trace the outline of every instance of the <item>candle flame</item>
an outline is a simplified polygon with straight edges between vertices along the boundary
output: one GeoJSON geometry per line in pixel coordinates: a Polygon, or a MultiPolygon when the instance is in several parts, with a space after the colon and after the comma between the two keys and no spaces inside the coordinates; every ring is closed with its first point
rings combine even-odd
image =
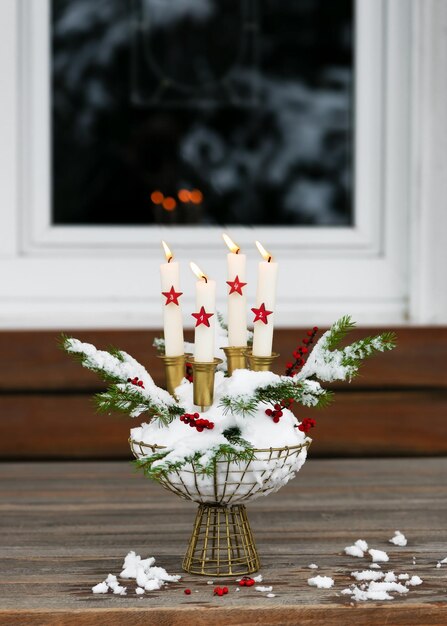
{"type": "Polygon", "coordinates": [[[226,244],[232,253],[238,254],[240,250],[240,247],[232,241],[232,240],[227,234],[223,233],[222,236],[226,244]]]}
{"type": "Polygon", "coordinates": [[[162,244],[166,258],[168,262],[169,263],[173,258],[173,254],[172,254],[170,249],[166,243],[166,242],[162,240],[162,244]]]}
{"type": "Polygon", "coordinates": [[[204,279],[206,283],[207,281],[207,277],[202,271],[194,262],[190,262],[190,267],[193,272],[199,279],[204,279]]]}
{"type": "Polygon", "coordinates": [[[272,258],[272,255],[267,251],[265,249],[259,241],[255,241],[256,245],[261,255],[266,261],[271,262],[272,258]]]}

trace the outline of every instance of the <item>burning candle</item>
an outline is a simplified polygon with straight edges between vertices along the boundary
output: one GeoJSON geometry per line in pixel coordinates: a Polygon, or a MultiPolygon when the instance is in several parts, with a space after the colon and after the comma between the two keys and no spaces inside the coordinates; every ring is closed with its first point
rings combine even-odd
{"type": "Polygon", "coordinates": [[[179,299],[182,294],[179,290],[180,281],[179,278],[179,264],[173,261],[173,255],[166,243],[162,241],[163,246],[167,262],[160,265],[161,288],[164,300],[163,311],[164,334],[165,344],[165,356],[180,356],[184,354],[184,345],[183,328],[181,307],[179,303],[179,299]]]}
{"type": "Polygon", "coordinates": [[[266,251],[260,243],[256,240],[256,245],[264,260],[259,263],[258,270],[258,276],[256,300],[256,307],[252,308],[254,314],[254,327],[253,348],[252,352],[254,356],[270,356],[272,352],[273,333],[274,323],[273,324],[276,295],[276,286],[277,280],[278,264],[274,262],[270,253],[266,251]]]}
{"type": "Polygon", "coordinates": [[[195,318],[194,360],[197,362],[209,363],[214,361],[215,310],[216,283],[205,275],[196,264],[191,262],[190,267],[194,273],[199,279],[196,284],[196,312],[191,315],[195,318]]]}
{"type": "Polygon", "coordinates": [[[231,239],[228,235],[224,234],[222,236],[230,251],[227,255],[227,266],[228,278],[227,283],[229,287],[228,298],[228,339],[230,347],[243,347],[247,345],[247,319],[245,287],[247,283],[245,282],[246,270],[246,255],[240,253],[240,248],[231,239]]]}

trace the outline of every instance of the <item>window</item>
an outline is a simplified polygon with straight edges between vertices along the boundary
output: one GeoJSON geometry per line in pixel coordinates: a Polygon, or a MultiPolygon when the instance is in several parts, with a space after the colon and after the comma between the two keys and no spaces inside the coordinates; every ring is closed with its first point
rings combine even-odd
{"type": "Polygon", "coordinates": [[[52,100],[53,158],[52,195],[54,224],[299,225],[352,226],[352,152],[353,0],[191,0],[109,0],[93,3],[89,0],[52,0],[52,100]]]}

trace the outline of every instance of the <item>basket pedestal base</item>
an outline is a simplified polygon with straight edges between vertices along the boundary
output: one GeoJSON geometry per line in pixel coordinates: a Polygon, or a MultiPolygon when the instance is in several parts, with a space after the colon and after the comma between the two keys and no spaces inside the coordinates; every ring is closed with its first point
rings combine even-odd
{"type": "Polygon", "coordinates": [[[183,568],[187,573],[205,575],[210,577],[242,575],[254,573],[260,569],[260,563],[253,536],[248,520],[245,505],[223,506],[200,504],[198,509],[192,534],[186,554],[183,561],[183,568]]]}

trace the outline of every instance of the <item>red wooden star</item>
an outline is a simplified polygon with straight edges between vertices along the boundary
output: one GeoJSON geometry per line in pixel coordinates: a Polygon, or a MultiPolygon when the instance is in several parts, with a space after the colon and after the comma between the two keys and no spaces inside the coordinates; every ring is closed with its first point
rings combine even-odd
{"type": "Polygon", "coordinates": [[[239,295],[243,295],[242,292],[243,287],[247,285],[248,284],[240,281],[238,276],[236,276],[234,280],[235,281],[226,281],[227,283],[230,287],[229,296],[233,293],[238,293],[239,295]]]}
{"type": "Polygon", "coordinates": [[[267,316],[273,313],[273,311],[266,310],[265,305],[266,304],[262,303],[259,308],[253,308],[251,309],[255,314],[254,322],[258,321],[262,321],[265,324],[269,323],[268,322],[267,316]]]}
{"type": "Polygon", "coordinates": [[[168,292],[162,292],[162,293],[166,298],[165,306],[166,305],[173,303],[171,304],[179,305],[178,299],[182,294],[182,292],[176,292],[173,285],[171,288],[168,292]]]}
{"type": "Polygon", "coordinates": [[[198,313],[192,313],[192,316],[197,320],[196,323],[196,327],[197,327],[202,324],[208,327],[210,327],[209,318],[213,316],[215,314],[211,313],[206,313],[205,309],[202,305],[198,313]]]}

